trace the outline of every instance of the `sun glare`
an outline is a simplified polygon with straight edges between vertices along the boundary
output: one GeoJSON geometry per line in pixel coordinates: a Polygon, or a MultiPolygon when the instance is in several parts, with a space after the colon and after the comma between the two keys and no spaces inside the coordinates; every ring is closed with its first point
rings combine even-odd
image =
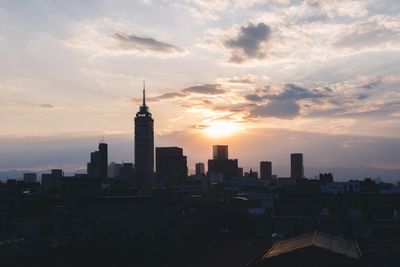
{"type": "Polygon", "coordinates": [[[229,136],[234,134],[237,133],[240,129],[238,125],[234,123],[228,122],[218,121],[216,121],[211,123],[208,127],[204,129],[205,134],[212,137],[220,137],[229,136]]]}

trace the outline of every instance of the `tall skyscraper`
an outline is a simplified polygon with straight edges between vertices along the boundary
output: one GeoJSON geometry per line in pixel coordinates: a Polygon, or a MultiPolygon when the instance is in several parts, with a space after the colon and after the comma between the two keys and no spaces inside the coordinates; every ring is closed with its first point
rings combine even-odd
{"type": "Polygon", "coordinates": [[[99,147],[98,145],[99,150],[91,153],[91,157],[90,161],[87,165],[87,172],[90,176],[98,178],[106,178],[108,173],[108,145],[105,143],[99,143],[99,147]]]}
{"type": "Polygon", "coordinates": [[[204,163],[199,162],[201,163],[196,163],[195,166],[195,174],[198,175],[205,175],[205,167],[204,163]]]}
{"type": "Polygon", "coordinates": [[[143,102],[138,111],[134,120],[135,123],[134,128],[134,152],[135,162],[136,178],[139,186],[153,183],[154,171],[154,121],[147,105],[145,101],[145,84],[143,84],[143,102]]]}
{"type": "Polygon", "coordinates": [[[213,148],[213,159],[208,160],[208,175],[210,176],[213,174],[217,174],[217,173],[222,175],[224,180],[228,180],[233,178],[238,177],[239,173],[238,172],[238,160],[236,159],[229,159],[228,156],[228,146],[226,145],[214,145],[213,148]]]}
{"type": "Polygon", "coordinates": [[[303,154],[299,153],[295,153],[291,154],[291,178],[299,179],[300,178],[304,178],[304,173],[303,158],[303,154]]]}
{"type": "Polygon", "coordinates": [[[188,172],[187,163],[187,157],[183,155],[183,149],[178,147],[156,147],[156,169],[157,177],[160,182],[167,184],[174,184],[185,181],[187,177],[188,172]]]}
{"type": "Polygon", "coordinates": [[[271,179],[272,177],[272,163],[268,161],[261,161],[260,164],[260,178],[263,179],[271,179]]]}
{"type": "Polygon", "coordinates": [[[213,159],[216,160],[227,160],[228,158],[228,146],[226,145],[214,145],[213,148],[213,159]]]}

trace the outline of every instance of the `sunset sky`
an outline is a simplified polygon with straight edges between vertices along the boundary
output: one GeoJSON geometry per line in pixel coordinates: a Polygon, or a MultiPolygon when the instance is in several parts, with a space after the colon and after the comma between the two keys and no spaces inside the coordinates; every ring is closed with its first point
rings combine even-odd
{"type": "MultiPolygon", "coordinates": [[[[327,170],[333,167],[353,168],[368,167],[400,170],[400,2],[396,0],[367,0],[363,1],[341,0],[256,0],[108,1],[104,0],[32,1],[0,0],[0,170],[23,168],[37,170],[56,167],[74,170],[83,168],[102,137],[109,143],[110,161],[133,161],[133,119],[141,100],[142,80],[146,80],[147,102],[155,120],[156,146],[182,146],[192,169],[195,162],[205,162],[210,157],[212,144],[229,144],[231,157],[239,158],[239,166],[258,169],[258,161],[269,160],[275,165],[288,166],[291,152],[304,152],[305,166],[327,170]]],[[[277,171],[278,176],[289,172],[277,171]]]]}

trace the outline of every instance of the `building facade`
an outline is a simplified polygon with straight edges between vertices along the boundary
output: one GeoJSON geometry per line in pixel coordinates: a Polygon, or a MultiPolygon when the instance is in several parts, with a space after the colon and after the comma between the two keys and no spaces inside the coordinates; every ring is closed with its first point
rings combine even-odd
{"type": "Polygon", "coordinates": [[[159,182],[166,184],[177,184],[183,182],[187,179],[188,172],[187,163],[187,157],[183,155],[183,149],[178,147],[156,147],[156,172],[159,182]]]}
{"type": "Polygon", "coordinates": [[[261,161],[260,164],[260,178],[263,179],[271,179],[272,177],[272,163],[268,161],[261,161]]]}
{"type": "Polygon", "coordinates": [[[153,183],[154,177],[154,121],[147,105],[145,101],[145,88],[143,88],[143,102],[135,116],[134,123],[134,155],[135,163],[136,179],[139,186],[153,183]]]}
{"type": "Polygon", "coordinates": [[[304,178],[304,171],[303,158],[303,154],[299,153],[294,153],[292,154],[291,155],[291,178],[295,179],[304,178]]]}

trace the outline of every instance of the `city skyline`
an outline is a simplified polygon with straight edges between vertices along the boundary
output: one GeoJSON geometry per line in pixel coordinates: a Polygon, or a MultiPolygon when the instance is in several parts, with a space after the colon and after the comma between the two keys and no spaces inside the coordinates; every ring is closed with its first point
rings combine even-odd
{"type": "Polygon", "coordinates": [[[0,87],[3,96],[0,102],[1,113],[9,115],[0,117],[1,142],[0,170],[62,168],[70,171],[85,167],[88,155],[103,134],[110,146],[110,162],[132,162],[132,118],[141,99],[139,85],[144,77],[149,85],[148,98],[155,120],[155,146],[180,146],[188,156],[189,168],[210,158],[210,146],[219,143],[229,145],[233,158],[239,158],[239,166],[256,169],[261,160],[272,161],[274,165],[288,165],[288,154],[296,152],[305,153],[305,166],[328,170],[335,167],[356,168],[400,169],[398,150],[400,146],[399,102],[400,68],[398,64],[400,45],[399,5],[394,1],[223,1],[216,3],[205,1],[189,1],[180,3],[145,1],[128,4],[119,0],[112,8],[109,1],[57,3],[46,1],[21,5],[9,0],[0,3],[0,53],[2,57],[0,87]],[[179,33],[176,27],[183,27],[179,33]]]}

